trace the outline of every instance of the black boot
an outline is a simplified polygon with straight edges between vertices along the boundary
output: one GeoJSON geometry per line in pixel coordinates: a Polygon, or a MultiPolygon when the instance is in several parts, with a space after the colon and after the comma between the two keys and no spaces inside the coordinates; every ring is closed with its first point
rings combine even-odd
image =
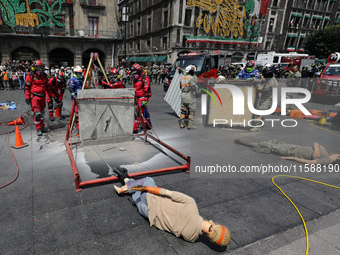
{"type": "Polygon", "coordinates": [[[120,181],[124,184],[124,179],[127,178],[131,178],[128,175],[128,170],[125,168],[121,168],[113,167],[112,170],[118,177],[120,181]]]}

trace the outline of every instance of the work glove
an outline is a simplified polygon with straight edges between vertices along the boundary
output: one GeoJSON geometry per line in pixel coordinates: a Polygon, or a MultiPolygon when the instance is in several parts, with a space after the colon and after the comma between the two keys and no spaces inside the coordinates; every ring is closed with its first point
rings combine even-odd
{"type": "Polygon", "coordinates": [[[153,194],[160,195],[166,195],[166,190],[163,188],[155,187],[151,186],[147,186],[137,185],[132,187],[131,186],[130,190],[142,191],[146,191],[153,194]]]}
{"type": "Polygon", "coordinates": [[[75,97],[75,93],[71,93],[71,96],[75,97]]]}
{"type": "Polygon", "coordinates": [[[26,104],[30,105],[31,103],[31,99],[27,98],[28,99],[25,99],[26,104]]]}

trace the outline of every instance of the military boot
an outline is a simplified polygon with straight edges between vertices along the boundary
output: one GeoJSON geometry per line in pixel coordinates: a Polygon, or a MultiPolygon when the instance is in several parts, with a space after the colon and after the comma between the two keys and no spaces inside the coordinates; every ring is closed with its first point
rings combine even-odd
{"type": "Polygon", "coordinates": [[[189,122],[188,125],[188,129],[190,130],[197,129],[197,127],[191,122],[189,122]]]}
{"type": "Polygon", "coordinates": [[[250,142],[238,139],[235,139],[234,142],[240,144],[253,148],[255,147],[255,144],[254,143],[250,143],[250,142]]]}
{"type": "Polygon", "coordinates": [[[180,127],[181,129],[185,128],[186,124],[185,126],[185,121],[186,120],[182,119],[180,121],[180,127]]]}
{"type": "Polygon", "coordinates": [[[263,119],[261,118],[257,118],[257,120],[258,120],[256,123],[257,125],[248,130],[251,132],[256,132],[260,131],[261,126],[259,122],[258,121],[261,120],[263,119]]]}

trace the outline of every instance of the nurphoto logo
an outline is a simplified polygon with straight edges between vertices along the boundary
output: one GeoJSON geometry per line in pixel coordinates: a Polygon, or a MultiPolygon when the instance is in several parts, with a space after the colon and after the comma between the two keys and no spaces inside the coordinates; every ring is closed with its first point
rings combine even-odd
{"type": "MultiPolygon", "coordinates": [[[[287,105],[294,105],[305,115],[313,115],[302,105],[308,102],[311,98],[311,94],[309,90],[303,88],[289,87],[280,88],[281,96],[281,115],[284,116],[287,114],[287,105]],[[301,98],[287,98],[287,93],[297,93],[304,96],[301,98]]],[[[232,103],[233,115],[245,115],[245,96],[240,88],[234,85],[228,84],[216,84],[214,88],[218,88],[221,94],[221,89],[226,89],[230,91],[232,98],[232,103]]],[[[253,114],[259,116],[266,116],[274,113],[278,106],[279,89],[275,87],[272,90],[272,103],[271,107],[267,110],[259,110],[254,107],[253,96],[253,88],[248,86],[247,91],[247,106],[249,111],[253,114]]],[[[280,121],[283,127],[294,127],[297,125],[297,121],[293,119],[279,120],[281,119],[269,119],[264,121],[271,121],[273,128],[276,121],[280,121]],[[293,125],[288,125],[287,122],[293,122],[293,125]]],[[[202,115],[207,115],[207,95],[203,93],[201,101],[201,109],[202,115]]],[[[219,124],[228,124],[228,123],[232,126],[233,122],[231,118],[230,120],[220,118],[222,119],[213,119],[213,127],[219,124]]],[[[244,119],[241,123],[245,126],[247,121],[249,127],[253,127],[254,122],[260,122],[260,126],[265,125],[263,120],[256,119],[248,120],[244,119]]],[[[213,91],[219,99],[222,107],[222,102],[219,95],[215,89],[211,90],[213,91]]],[[[212,98],[216,105],[216,101],[211,93],[207,94],[212,98]]],[[[240,122],[236,123],[233,124],[240,124],[240,122]]]]}

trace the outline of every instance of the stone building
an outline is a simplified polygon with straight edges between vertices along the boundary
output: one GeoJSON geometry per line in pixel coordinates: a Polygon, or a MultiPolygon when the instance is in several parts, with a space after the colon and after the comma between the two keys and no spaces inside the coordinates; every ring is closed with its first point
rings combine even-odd
{"type": "Polygon", "coordinates": [[[321,28],[339,23],[339,5],[338,0],[270,0],[266,1],[252,0],[223,1],[219,4],[215,1],[173,0],[166,1],[156,0],[119,0],[118,5],[119,9],[118,20],[121,32],[125,34],[122,45],[117,49],[120,61],[135,62],[146,64],[174,62],[179,52],[192,51],[212,53],[217,50],[221,51],[230,56],[233,63],[243,61],[257,53],[269,51],[285,52],[292,51],[303,52],[303,42],[307,35],[316,29],[321,28]],[[227,1],[229,7],[225,9],[227,1]]]}
{"type": "Polygon", "coordinates": [[[27,0],[19,4],[17,0],[9,0],[7,5],[0,5],[2,15],[0,21],[0,57],[1,61],[13,60],[26,61],[31,61],[40,58],[46,66],[59,65],[67,65],[71,66],[78,65],[82,65],[87,66],[91,52],[98,52],[100,57],[101,63],[105,66],[118,62],[114,50],[121,41],[121,37],[118,31],[117,16],[117,2],[110,0],[41,0],[40,3],[27,0]]]}

